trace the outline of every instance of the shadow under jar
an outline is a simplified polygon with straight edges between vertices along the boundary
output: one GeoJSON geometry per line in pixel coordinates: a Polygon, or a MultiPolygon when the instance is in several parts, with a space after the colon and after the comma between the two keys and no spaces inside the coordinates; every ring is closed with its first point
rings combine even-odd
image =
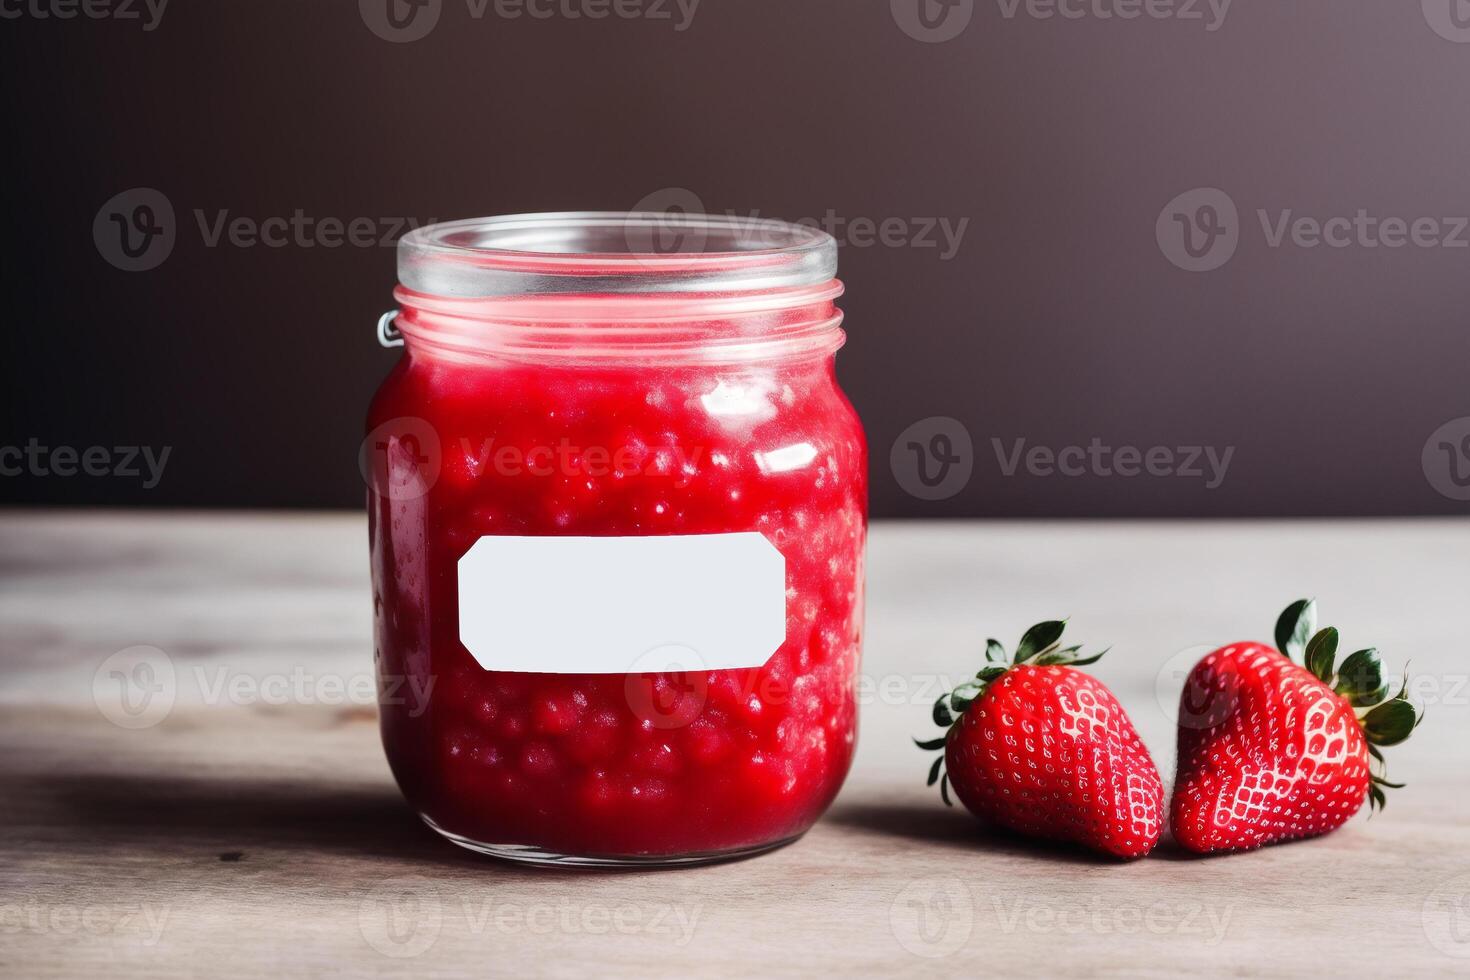
{"type": "Polygon", "coordinates": [[[698,215],[573,213],[475,219],[414,230],[400,243],[397,327],[406,351],[372,401],[365,444],[382,736],[392,770],[407,798],[431,827],[458,844],[496,856],[537,863],[658,865],[718,860],[776,847],[804,833],[832,802],[850,766],[855,741],[866,534],[866,445],[860,422],[834,377],[834,355],[843,342],[834,240],[819,231],[779,222],[698,215]]]}

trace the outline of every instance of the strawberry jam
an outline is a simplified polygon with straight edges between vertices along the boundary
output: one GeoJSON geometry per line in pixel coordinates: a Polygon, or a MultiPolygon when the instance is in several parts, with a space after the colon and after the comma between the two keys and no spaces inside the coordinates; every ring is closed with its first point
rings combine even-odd
{"type": "MultiPolygon", "coordinates": [[[[859,421],[834,379],[833,356],[842,339],[832,239],[803,227],[689,215],[579,215],[465,221],[415,231],[400,246],[399,329],[406,352],[373,399],[365,444],[382,732],[389,763],[407,799],[433,828],[464,846],[518,860],[579,863],[681,863],[757,851],[798,837],[825,811],[846,776],[854,749],[866,520],[866,447],[859,421]],[[525,588],[537,590],[537,622],[472,590],[464,557],[485,538],[548,539],[750,535],[758,534],[784,559],[784,635],[780,628],[781,572],[775,572],[772,646],[748,648],[749,666],[704,670],[698,648],[661,660],[674,615],[653,596],[589,624],[584,568],[544,579],[528,566],[525,588]],[[572,625],[608,634],[608,650],[577,648],[573,673],[560,660],[572,625]],[[490,640],[468,640],[464,606],[489,603],[490,640]],[[646,638],[647,656],[630,659],[612,638],[646,638]]],[[[576,549],[555,551],[558,561],[578,563],[576,549]]]]}

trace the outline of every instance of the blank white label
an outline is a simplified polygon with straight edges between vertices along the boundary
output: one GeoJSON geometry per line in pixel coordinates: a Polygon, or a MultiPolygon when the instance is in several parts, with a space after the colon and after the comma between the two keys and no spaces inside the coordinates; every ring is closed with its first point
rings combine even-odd
{"type": "Polygon", "coordinates": [[[649,653],[664,648],[683,649],[681,669],[717,670],[763,666],[785,640],[785,558],[760,532],[640,537],[561,537],[485,536],[458,563],[460,640],[484,669],[497,671],[618,675],[647,669],[649,653]]]}

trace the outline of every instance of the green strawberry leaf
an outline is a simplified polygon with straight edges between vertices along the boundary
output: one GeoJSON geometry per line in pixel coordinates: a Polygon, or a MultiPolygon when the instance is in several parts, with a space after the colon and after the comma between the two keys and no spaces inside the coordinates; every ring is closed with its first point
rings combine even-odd
{"type": "Polygon", "coordinates": [[[946,728],[953,724],[955,720],[948,707],[950,695],[946,693],[940,696],[934,705],[932,715],[935,724],[946,728]]]}
{"type": "Polygon", "coordinates": [[[1382,703],[1388,696],[1390,690],[1389,685],[1385,684],[1371,691],[1360,695],[1348,695],[1349,703],[1356,707],[1367,707],[1382,703]]]}
{"type": "Polygon", "coordinates": [[[940,789],[941,797],[946,806],[952,807],[953,803],[950,797],[948,787],[948,779],[947,773],[941,778],[940,785],[940,789]]]}
{"type": "Polygon", "coordinates": [[[1057,665],[1074,666],[1085,666],[1098,662],[1111,648],[1107,648],[1096,654],[1085,657],[1078,656],[1081,646],[1074,646],[1067,648],[1043,653],[1035,662],[1037,666],[1057,665]]]}
{"type": "Polygon", "coordinates": [[[1042,653],[1035,661],[1036,666],[1072,664],[1080,646],[1073,646],[1063,649],[1052,649],[1042,653]]]}
{"type": "Polygon", "coordinates": [[[935,739],[924,741],[918,739],[914,739],[915,744],[922,750],[929,751],[941,749],[946,746],[948,736],[946,735],[935,739]]]}
{"type": "Polygon", "coordinates": [[[1003,664],[1007,663],[1007,656],[1004,647],[996,640],[992,638],[987,640],[986,647],[986,658],[988,662],[1003,664]]]}
{"type": "Polygon", "coordinates": [[[983,690],[983,683],[970,682],[959,686],[952,691],[949,697],[949,708],[957,715],[961,715],[978,696],[983,690]]]}
{"type": "Polygon", "coordinates": [[[1070,661],[1068,665],[1075,666],[1084,666],[1093,664],[1097,662],[1111,650],[1110,646],[1096,654],[1087,657],[1077,658],[1070,661]]]}
{"type": "Polygon", "coordinates": [[[1065,628],[1065,621],[1047,621],[1031,627],[1023,636],[1018,646],[1014,660],[1017,665],[1030,660],[1037,654],[1046,650],[1058,642],[1065,628]]]}
{"type": "Polygon", "coordinates": [[[1275,637],[1277,649],[1293,661],[1300,661],[1303,655],[1310,637],[1316,632],[1316,613],[1315,600],[1303,599],[1293,603],[1279,616],[1275,629],[1275,637]]]}
{"type": "Polygon", "coordinates": [[[1336,653],[1340,640],[1338,630],[1332,627],[1327,627],[1315,634],[1308,643],[1305,650],[1305,665],[1310,672],[1324,682],[1329,682],[1332,675],[1336,653]]]}
{"type": "Polygon", "coordinates": [[[1383,678],[1382,665],[1378,650],[1370,648],[1351,653],[1342,663],[1335,688],[1336,692],[1345,697],[1355,706],[1365,706],[1378,704],[1388,695],[1388,687],[1383,678]]]}
{"type": "Polygon", "coordinates": [[[1372,744],[1381,747],[1396,745],[1404,741],[1410,736],[1420,720],[1419,713],[1411,702],[1398,697],[1377,706],[1362,719],[1364,732],[1372,744]]]}
{"type": "Polygon", "coordinates": [[[926,785],[932,786],[939,781],[944,760],[943,756],[935,759],[933,764],[929,772],[926,785]]]}

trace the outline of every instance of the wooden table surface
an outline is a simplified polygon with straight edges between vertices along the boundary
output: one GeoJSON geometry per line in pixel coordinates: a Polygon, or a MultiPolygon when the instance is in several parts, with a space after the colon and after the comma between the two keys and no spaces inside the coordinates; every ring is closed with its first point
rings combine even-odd
{"type": "Polygon", "coordinates": [[[483,859],[439,840],[406,809],[386,769],[374,719],[364,519],[357,516],[6,512],[0,527],[0,975],[21,977],[381,975],[385,976],[806,975],[989,973],[999,975],[1470,974],[1470,688],[1464,624],[1470,610],[1470,521],[1373,522],[876,524],[872,534],[861,745],[852,775],[834,808],[802,842],[754,860],[671,872],[586,872],[526,869],[483,859]],[[1095,670],[1125,702],[1167,779],[1174,761],[1170,713],[1183,673],[1206,645],[1268,635],[1285,602],[1310,593],[1350,644],[1381,646],[1391,666],[1411,659],[1429,718],[1414,740],[1392,751],[1390,774],[1408,781],[1384,813],[1317,840],[1202,861],[1164,845],[1145,861],[1121,865],[992,835],[923,786],[925,758],[907,739],[930,731],[926,713],[943,680],[973,673],[989,633],[1010,641],[1035,620],[1070,615],[1077,639],[1115,647],[1095,670]],[[140,645],[158,649],[175,672],[174,697],[126,715],[100,666],[116,653],[140,645]]]}

